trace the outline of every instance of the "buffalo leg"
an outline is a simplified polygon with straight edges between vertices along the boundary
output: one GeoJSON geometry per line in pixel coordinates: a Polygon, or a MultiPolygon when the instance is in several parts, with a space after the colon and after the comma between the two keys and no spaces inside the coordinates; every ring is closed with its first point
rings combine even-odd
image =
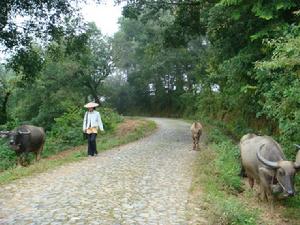
{"type": "Polygon", "coordinates": [[[197,148],[195,149],[200,150],[199,146],[199,142],[200,136],[198,133],[197,140],[197,148]]]}
{"type": "Polygon", "coordinates": [[[196,148],[196,144],[194,136],[193,138],[193,150],[197,149],[196,148]]]}
{"type": "Polygon", "coordinates": [[[45,141],[45,139],[43,139],[43,142],[41,146],[38,151],[38,153],[36,157],[36,161],[39,161],[41,158],[41,154],[43,150],[45,141]]]}
{"type": "Polygon", "coordinates": [[[20,167],[22,166],[22,162],[21,164],[22,160],[20,155],[18,156],[17,157],[17,166],[20,167]]]}
{"type": "Polygon", "coordinates": [[[36,162],[40,160],[40,156],[39,152],[36,152],[35,155],[36,161],[35,159],[36,162]]]}
{"type": "Polygon", "coordinates": [[[20,165],[21,166],[28,166],[28,161],[27,163],[28,155],[25,151],[25,153],[18,155],[18,164],[17,162],[19,168],[20,165]]]}
{"type": "Polygon", "coordinates": [[[253,189],[254,183],[254,179],[253,178],[249,178],[249,180],[248,178],[249,184],[251,188],[252,189],[253,189]]]}
{"type": "Polygon", "coordinates": [[[199,147],[199,141],[197,136],[193,136],[193,150],[196,150],[197,151],[199,147]]]}
{"type": "Polygon", "coordinates": [[[261,183],[262,193],[264,198],[270,203],[271,210],[273,213],[274,207],[274,199],[272,194],[270,184],[271,186],[270,178],[275,175],[271,172],[265,168],[260,168],[259,171],[259,175],[261,183]]]}
{"type": "MultiPolygon", "coordinates": [[[[241,169],[239,175],[241,177],[247,177],[247,175],[245,169],[241,163],[241,169]]],[[[249,181],[249,183],[250,183],[250,182],[249,181]]]]}
{"type": "Polygon", "coordinates": [[[41,157],[41,153],[43,148],[42,146],[36,153],[36,161],[39,161],[41,157]]]}

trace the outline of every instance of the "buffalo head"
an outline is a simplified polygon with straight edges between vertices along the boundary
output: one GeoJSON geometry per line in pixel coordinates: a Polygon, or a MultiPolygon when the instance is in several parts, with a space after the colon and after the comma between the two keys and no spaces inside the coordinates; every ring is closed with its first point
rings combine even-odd
{"type": "Polygon", "coordinates": [[[273,179],[275,178],[282,189],[285,197],[295,195],[294,182],[294,178],[297,171],[299,171],[300,167],[300,162],[295,162],[285,160],[281,160],[276,162],[267,160],[262,156],[260,152],[264,145],[262,145],[256,154],[259,161],[269,169],[271,170],[271,173],[273,177],[273,179]]]}
{"type": "Polygon", "coordinates": [[[28,136],[31,132],[28,130],[14,130],[9,133],[9,137],[10,137],[9,143],[12,149],[18,152],[20,150],[21,142],[24,142],[24,139],[28,139],[30,137],[28,136]]]}

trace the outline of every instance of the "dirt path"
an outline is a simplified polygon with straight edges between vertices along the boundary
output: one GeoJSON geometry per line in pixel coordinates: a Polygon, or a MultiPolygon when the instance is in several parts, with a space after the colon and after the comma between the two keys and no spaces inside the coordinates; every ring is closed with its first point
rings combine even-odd
{"type": "Polygon", "coordinates": [[[188,199],[188,192],[192,177],[192,165],[198,152],[191,151],[191,140],[188,123],[176,120],[156,118],[155,121],[159,127],[156,133],[142,140],[102,153],[98,156],[77,163],[73,163],[34,177],[20,180],[4,186],[0,187],[0,224],[53,224],[116,224],[124,224],[129,225],[138,224],[187,225],[186,212],[186,206],[188,199]]]}

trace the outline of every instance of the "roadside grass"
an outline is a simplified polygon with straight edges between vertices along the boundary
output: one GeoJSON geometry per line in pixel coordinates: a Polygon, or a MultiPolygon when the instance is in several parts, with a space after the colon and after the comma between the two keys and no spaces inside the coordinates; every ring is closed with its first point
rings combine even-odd
{"type": "Polygon", "coordinates": [[[236,150],[231,142],[227,140],[223,141],[217,135],[218,140],[214,138],[218,131],[214,129],[209,132],[206,130],[208,136],[206,141],[209,141],[208,146],[203,147],[196,161],[194,171],[194,177],[191,189],[191,194],[197,193],[200,188],[204,193],[201,200],[197,201],[200,206],[204,202],[207,204],[206,209],[209,224],[221,224],[244,225],[253,225],[257,224],[258,214],[258,210],[252,210],[248,208],[246,203],[241,202],[237,196],[242,190],[242,183],[237,175],[240,169],[238,164],[234,163],[238,155],[234,154],[236,150]]]}
{"type": "MultiPolygon", "coordinates": [[[[42,159],[37,163],[35,163],[27,167],[18,167],[6,170],[0,173],[0,185],[8,183],[14,180],[29,176],[47,171],[68,163],[84,160],[87,156],[86,145],[75,147],[44,159],[42,159]]],[[[99,153],[106,150],[125,144],[129,143],[144,137],[152,133],[156,128],[155,122],[149,120],[135,119],[135,126],[130,128],[125,128],[122,133],[118,133],[118,127],[113,133],[108,133],[100,134],[101,136],[97,138],[97,149],[99,153]]],[[[127,119],[118,126],[122,128],[122,124],[126,124],[127,119]]]]}
{"type": "MultiPolygon", "coordinates": [[[[255,191],[248,188],[244,183],[243,179],[239,177],[240,169],[240,155],[237,143],[233,142],[231,138],[225,135],[220,129],[215,126],[209,126],[205,123],[205,133],[204,143],[200,153],[195,164],[194,173],[194,177],[191,189],[191,194],[202,191],[201,199],[196,200],[200,206],[204,204],[209,206],[205,206],[209,219],[210,224],[236,224],[247,225],[264,224],[268,225],[275,224],[288,224],[292,225],[300,224],[300,214],[299,216],[300,202],[299,195],[286,200],[279,200],[275,202],[275,210],[273,214],[270,211],[269,204],[265,202],[259,203],[255,191]]],[[[296,187],[299,191],[299,175],[296,181],[296,187]]]]}
{"type": "Polygon", "coordinates": [[[284,212],[282,213],[285,218],[289,218],[298,221],[298,225],[300,224],[300,190],[300,176],[298,172],[298,176],[296,180],[296,189],[298,192],[294,197],[289,199],[285,200],[283,204],[286,208],[282,211],[284,212]]]}

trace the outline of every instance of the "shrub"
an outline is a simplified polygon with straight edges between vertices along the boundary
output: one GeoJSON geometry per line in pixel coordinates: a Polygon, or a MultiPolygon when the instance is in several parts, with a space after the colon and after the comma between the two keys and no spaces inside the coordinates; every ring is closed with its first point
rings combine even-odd
{"type": "Polygon", "coordinates": [[[102,121],[104,126],[104,130],[107,131],[112,131],[117,127],[115,126],[123,120],[122,116],[121,116],[118,114],[113,110],[109,108],[100,108],[100,112],[102,121]]]}
{"type": "Polygon", "coordinates": [[[219,130],[219,129],[215,128],[211,131],[210,135],[210,142],[214,142],[213,147],[218,153],[218,156],[215,162],[216,167],[224,184],[232,191],[236,191],[240,192],[242,189],[241,177],[240,179],[239,174],[241,168],[240,163],[240,152],[237,145],[236,145],[229,139],[219,130]]]}
{"type": "MultiPolygon", "coordinates": [[[[69,107],[66,112],[59,117],[54,119],[54,123],[51,128],[51,130],[46,133],[46,140],[42,156],[45,157],[52,155],[65,150],[68,148],[80,145],[86,142],[83,138],[82,133],[82,125],[84,112],[81,108],[75,107],[69,107]]],[[[10,150],[6,143],[2,140],[0,143],[0,172],[14,166],[16,162],[16,156],[14,151],[10,150]]],[[[122,121],[122,117],[117,114],[116,112],[111,109],[107,108],[100,108],[101,115],[104,126],[105,132],[112,132],[115,128],[118,123],[122,121]]],[[[27,161],[32,161],[33,159],[32,155],[26,158],[27,161]]],[[[11,127],[11,124],[7,124],[6,128],[7,126],[11,127]]]]}
{"type": "MultiPolygon", "coordinates": [[[[47,133],[47,137],[44,154],[42,155],[46,156],[62,151],[69,147],[73,147],[85,143],[85,141],[82,136],[82,125],[84,113],[82,109],[74,107],[70,107],[69,110],[60,117],[55,119],[55,123],[52,127],[51,131],[47,133]]],[[[105,132],[110,132],[114,130],[116,126],[116,124],[122,121],[122,117],[117,114],[116,112],[111,109],[107,108],[100,108],[100,112],[105,132]]]]}
{"type": "Polygon", "coordinates": [[[0,171],[3,171],[15,165],[16,161],[16,155],[14,151],[10,149],[7,143],[7,140],[1,140],[0,138],[0,171]]]}

